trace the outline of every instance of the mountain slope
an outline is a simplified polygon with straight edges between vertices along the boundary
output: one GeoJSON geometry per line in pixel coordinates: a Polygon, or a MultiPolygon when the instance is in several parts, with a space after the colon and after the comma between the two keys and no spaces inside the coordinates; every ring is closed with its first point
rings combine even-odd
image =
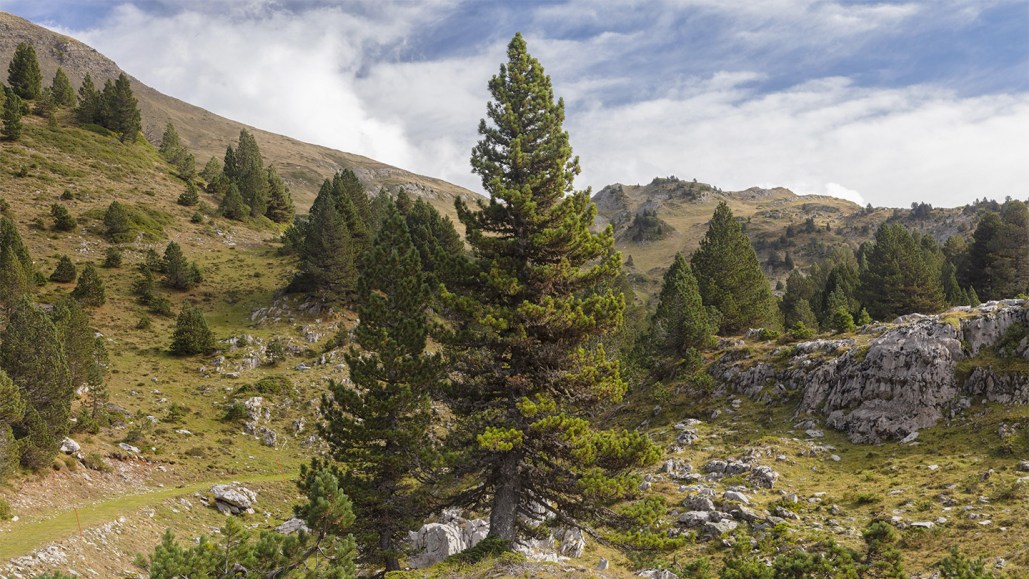
{"type": "MultiPolygon", "coordinates": [[[[426,199],[444,213],[454,216],[453,201],[455,197],[477,197],[475,193],[442,180],[415,174],[359,155],[303,142],[236,122],[159,92],[129,75],[141,110],[144,133],[151,142],[158,142],[166,124],[173,123],[184,144],[196,157],[199,169],[212,156],[222,159],[227,145],[235,145],[241,128],[246,128],[255,136],[264,157],[274,165],[290,186],[299,211],[306,212],[324,179],[344,168],[352,169],[372,193],[382,187],[395,191],[401,187],[426,199]]],[[[44,84],[48,86],[58,66],[63,68],[76,89],[88,72],[98,87],[106,80],[116,78],[122,71],[117,64],[90,47],[70,37],[61,35],[6,12],[0,12],[0,71],[5,71],[19,42],[32,42],[39,60],[44,84]]]]}

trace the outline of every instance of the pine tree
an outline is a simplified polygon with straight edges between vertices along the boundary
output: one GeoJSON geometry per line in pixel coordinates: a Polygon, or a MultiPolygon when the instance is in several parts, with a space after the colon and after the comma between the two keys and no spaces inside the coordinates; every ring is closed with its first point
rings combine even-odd
{"type": "Polygon", "coordinates": [[[353,385],[330,382],[331,397],[324,397],[320,410],[325,420],[322,433],[331,448],[331,456],[344,467],[341,481],[353,501],[357,522],[355,531],[358,543],[370,561],[385,565],[387,571],[400,570],[398,555],[407,530],[418,526],[427,511],[424,490],[415,485],[415,479],[433,463],[433,450],[428,441],[431,415],[430,394],[442,377],[440,357],[424,353],[429,326],[426,311],[429,294],[420,265],[420,260],[402,216],[391,206],[383,226],[376,235],[372,248],[361,261],[357,306],[360,322],[355,331],[357,347],[352,347],[345,355],[353,385]]]}
{"type": "Polygon", "coordinates": [[[709,315],[702,302],[697,282],[688,263],[681,253],[677,253],[670,268],[666,273],[658,300],[658,306],[651,322],[651,331],[659,352],[666,356],[682,357],[689,349],[698,350],[708,345],[715,330],[712,326],[709,315]]]}
{"type": "Polygon", "coordinates": [[[779,326],[776,303],[769,283],[762,272],[755,250],[735,219],[727,203],[722,200],[717,207],[709,224],[708,230],[690,261],[705,305],[715,307],[721,315],[720,333],[732,333],[754,327],[767,327],[774,328],[779,326]]]}
{"type": "Polygon", "coordinates": [[[23,99],[30,100],[36,99],[41,95],[42,87],[42,78],[36,53],[31,43],[21,42],[17,46],[8,68],[8,84],[17,96],[23,99]]]}
{"type": "Polygon", "coordinates": [[[357,277],[355,261],[357,253],[346,222],[340,211],[330,183],[326,181],[312,205],[304,239],[299,249],[299,271],[293,283],[294,288],[322,293],[333,299],[349,299],[356,288],[357,277]]]}
{"type": "Polygon", "coordinates": [[[71,295],[74,298],[85,307],[98,307],[104,304],[106,300],[106,294],[104,285],[94,265],[89,261],[85,266],[71,295]]]}
{"type": "Polygon", "coordinates": [[[931,313],[941,310],[945,305],[945,298],[941,281],[942,254],[934,242],[930,244],[917,234],[913,234],[901,225],[893,223],[883,223],[876,232],[874,244],[866,255],[866,267],[861,273],[858,293],[862,303],[875,320],[891,320],[897,316],[912,313],[931,313]]]}
{"type": "Polygon", "coordinates": [[[102,96],[100,92],[96,87],[90,74],[88,72],[83,79],[82,83],[78,91],[78,106],[75,111],[77,119],[83,123],[100,123],[102,116],[102,96]]]}
{"type": "Polygon", "coordinates": [[[20,237],[14,222],[6,217],[0,217],[0,305],[7,307],[13,306],[20,298],[34,289],[36,273],[30,256],[20,237]]]}
{"type": "Polygon", "coordinates": [[[125,74],[121,73],[113,85],[113,90],[109,94],[105,85],[104,104],[110,116],[106,127],[119,134],[122,142],[135,142],[141,129],[141,118],[138,103],[132,91],[130,81],[125,74]]]}
{"type": "Polygon", "coordinates": [[[19,444],[15,438],[12,426],[21,422],[25,414],[26,404],[22,399],[20,391],[4,370],[0,367],[0,484],[15,470],[20,458],[19,444]]]}
{"type": "Polygon", "coordinates": [[[173,335],[173,341],[170,349],[173,354],[182,356],[206,353],[214,349],[214,338],[201,311],[193,305],[186,304],[182,309],[178,317],[173,335]]]}
{"type": "Polygon", "coordinates": [[[212,156],[201,171],[200,176],[206,183],[211,184],[218,176],[222,174],[222,164],[216,157],[212,156]]]}
{"type": "Polygon", "coordinates": [[[58,283],[67,283],[75,280],[77,275],[77,271],[75,266],[67,255],[62,255],[59,259],[58,263],[54,271],[49,277],[50,281],[58,283]]]}
{"type": "Polygon", "coordinates": [[[21,98],[9,87],[3,87],[5,98],[3,106],[3,121],[2,130],[0,136],[9,141],[15,141],[20,139],[23,129],[22,119],[25,109],[25,105],[21,98]]]}
{"type": "Polygon", "coordinates": [[[58,338],[61,342],[73,388],[89,384],[91,376],[97,371],[92,367],[97,363],[96,352],[97,342],[94,329],[90,325],[91,321],[89,316],[76,299],[65,297],[56,302],[50,313],[50,317],[56,329],[58,338]]]}
{"type": "Polygon", "coordinates": [[[268,190],[268,203],[265,215],[272,221],[276,223],[288,223],[293,219],[295,212],[295,207],[288,187],[277,173],[273,167],[269,166],[267,170],[268,190]]]}
{"type": "Polygon", "coordinates": [[[54,325],[46,313],[32,305],[26,297],[22,297],[12,311],[0,340],[0,365],[18,387],[27,409],[23,421],[14,427],[15,437],[21,439],[21,461],[24,466],[35,469],[48,465],[60,442],[67,434],[69,429],[70,405],[73,394],[73,388],[62,345],[54,325]]]}
{"type": "Polygon", "coordinates": [[[166,248],[163,259],[163,271],[165,276],[164,283],[169,287],[182,291],[187,291],[192,289],[199,283],[200,279],[194,264],[190,264],[185,257],[180,246],[174,242],[169,242],[166,248]]]}
{"type": "Polygon", "coordinates": [[[235,150],[232,179],[239,189],[243,202],[246,206],[248,214],[252,217],[258,217],[265,214],[268,204],[268,178],[257,142],[251,133],[244,129],[240,132],[238,144],[235,150]]]}
{"type": "Polygon", "coordinates": [[[167,123],[158,148],[159,153],[167,160],[171,161],[183,148],[181,142],[180,138],[173,124],[167,123]]]}
{"type": "Polygon", "coordinates": [[[186,189],[177,199],[177,204],[184,206],[196,206],[199,202],[199,192],[196,184],[192,181],[187,181],[186,185],[186,189]]]}
{"type": "Polygon", "coordinates": [[[129,216],[128,210],[119,202],[113,201],[105,211],[103,222],[105,226],[105,233],[114,241],[127,241],[126,236],[132,230],[132,222],[129,216]]]}
{"type": "Polygon", "coordinates": [[[53,77],[50,89],[53,99],[57,106],[71,108],[76,107],[76,94],[69,79],[63,69],[59,67],[53,77]]]}
{"type": "Polygon", "coordinates": [[[1029,290],[1029,235],[1029,210],[1023,202],[1011,200],[1001,206],[1000,212],[987,212],[980,220],[973,235],[973,240],[969,248],[965,269],[960,276],[964,282],[973,286],[981,299],[992,300],[1010,298],[1029,290]]]}
{"type": "Polygon", "coordinates": [[[464,267],[467,263],[464,245],[452,221],[447,217],[443,216],[431,205],[422,199],[411,201],[410,197],[404,190],[398,194],[396,206],[405,217],[408,229],[421,258],[422,269],[426,276],[426,282],[435,296],[441,283],[451,283],[464,278],[464,267]]]}
{"type": "Polygon", "coordinates": [[[248,215],[249,211],[240,193],[238,186],[234,183],[230,183],[219,207],[219,211],[225,218],[235,220],[243,220],[248,215]]]}
{"type": "Polygon", "coordinates": [[[70,231],[75,229],[77,225],[77,221],[70,213],[66,207],[60,204],[51,204],[51,215],[54,220],[54,229],[60,231],[70,231]]]}
{"type": "Polygon", "coordinates": [[[490,536],[507,542],[517,539],[519,529],[541,523],[521,516],[539,508],[556,511],[565,522],[596,513],[603,505],[630,495],[638,483],[626,470],[657,459],[657,450],[642,433],[619,430],[597,431],[588,419],[602,404],[618,401],[626,390],[616,361],[609,360],[595,338],[619,326],[624,305],[622,296],[609,289],[595,293],[587,290],[608,284],[617,276],[622,259],[614,250],[611,228],[597,234],[590,231],[596,210],[587,191],[573,191],[572,180],[580,170],[563,127],[564,101],[554,102],[552,87],[539,62],[528,54],[522,36],[517,34],[508,46],[508,61],[488,84],[493,100],[486,105],[489,119],[479,122],[481,139],[472,152],[473,171],[480,175],[491,200],[470,208],[458,200],[458,212],[474,255],[474,274],[467,285],[445,295],[446,304],[454,316],[454,327],[446,342],[454,382],[448,390],[449,404],[460,420],[449,440],[460,456],[453,466],[455,476],[470,475],[475,482],[461,498],[490,504],[490,536]]]}

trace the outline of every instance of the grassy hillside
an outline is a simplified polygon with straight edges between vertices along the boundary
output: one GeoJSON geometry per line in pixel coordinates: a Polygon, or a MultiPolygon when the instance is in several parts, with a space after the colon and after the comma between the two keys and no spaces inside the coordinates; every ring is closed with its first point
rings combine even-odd
{"type": "Polygon", "coordinates": [[[227,119],[157,91],[131,77],[131,71],[123,71],[112,61],[93,49],[71,38],[53,32],[6,12],[0,12],[0,70],[6,71],[18,42],[31,42],[37,53],[44,82],[48,86],[57,68],[62,67],[76,89],[88,72],[98,87],[102,87],[105,80],[115,78],[122,72],[128,72],[141,110],[144,133],[151,142],[158,143],[168,121],[174,124],[184,144],[196,157],[199,169],[212,156],[222,159],[228,144],[235,146],[241,129],[246,128],[254,135],[266,160],[273,164],[290,187],[300,212],[306,212],[324,179],[343,169],[351,168],[371,192],[383,187],[394,192],[402,186],[413,194],[424,197],[444,214],[454,215],[453,201],[455,197],[473,198],[475,194],[463,188],[435,178],[415,174],[351,152],[344,152],[303,142],[227,119]]]}

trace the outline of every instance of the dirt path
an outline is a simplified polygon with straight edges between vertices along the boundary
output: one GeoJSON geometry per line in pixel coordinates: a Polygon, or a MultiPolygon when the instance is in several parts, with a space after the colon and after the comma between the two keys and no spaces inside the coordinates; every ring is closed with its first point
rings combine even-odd
{"type": "Polygon", "coordinates": [[[114,520],[123,515],[128,515],[144,507],[153,505],[170,498],[188,495],[201,490],[208,490],[212,485],[233,482],[252,483],[294,478],[296,473],[276,473],[236,477],[222,480],[205,480],[174,487],[157,488],[141,493],[117,496],[106,500],[100,500],[74,508],[59,509],[45,515],[27,516],[17,521],[10,521],[0,524],[0,562],[31,553],[49,543],[59,541],[79,532],[80,525],[83,530],[114,520]]]}

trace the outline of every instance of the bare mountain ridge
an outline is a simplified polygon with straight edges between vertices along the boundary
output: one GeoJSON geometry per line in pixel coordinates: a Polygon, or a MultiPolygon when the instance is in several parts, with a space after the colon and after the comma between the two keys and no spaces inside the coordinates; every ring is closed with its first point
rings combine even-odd
{"type": "MultiPolygon", "coordinates": [[[[199,168],[212,156],[222,159],[227,145],[237,143],[240,130],[244,128],[253,133],[267,162],[272,163],[290,186],[299,210],[305,212],[312,202],[322,181],[341,169],[351,169],[372,193],[382,187],[394,192],[402,187],[411,193],[424,198],[445,214],[454,215],[454,197],[475,198],[478,194],[440,179],[420,175],[359,155],[308,143],[246,125],[220,116],[155,90],[127,73],[141,110],[144,133],[151,142],[158,142],[168,121],[173,123],[187,148],[196,156],[199,168]]],[[[98,86],[123,72],[116,63],[92,48],[70,37],[62,35],[5,12],[0,12],[0,70],[5,78],[8,65],[18,44],[27,41],[34,46],[40,64],[44,85],[48,85],[58,67],[62,67],[76,88],[88,72],[98,86]]]]}

